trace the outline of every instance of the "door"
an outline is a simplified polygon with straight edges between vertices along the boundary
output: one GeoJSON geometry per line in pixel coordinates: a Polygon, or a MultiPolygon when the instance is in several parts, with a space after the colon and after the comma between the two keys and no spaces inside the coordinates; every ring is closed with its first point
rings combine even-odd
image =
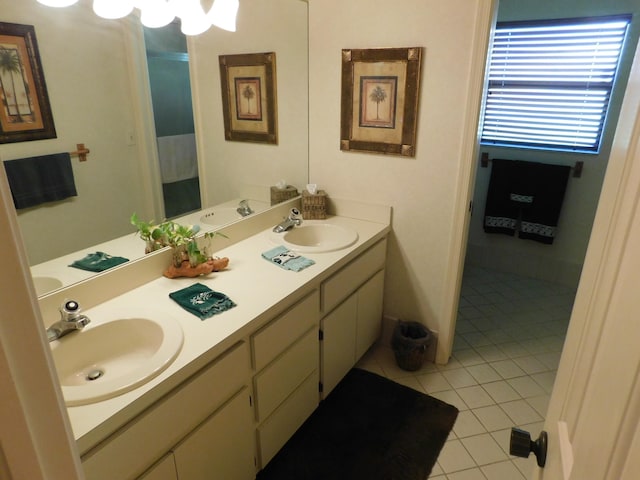
{"type": "Polygon", "coordinates": [[[637,50],[611,155],[566,341],[544,427],[549,432],[549,449],[546,467],[532,473],[531,478],[539,480],[628,480],[640,478],[640,387],[636,382],[640,365],[640,323],[637,318],[640,313],[640,189],[640,58],[637,50]]]}

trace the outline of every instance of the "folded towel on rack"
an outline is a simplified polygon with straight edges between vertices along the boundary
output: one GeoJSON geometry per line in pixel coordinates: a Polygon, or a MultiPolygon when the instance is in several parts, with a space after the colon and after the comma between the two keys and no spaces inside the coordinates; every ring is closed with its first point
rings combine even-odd
{"type": "Polygon", "coordinates": [[[486,200],[484,218],[484,229],[486,233],[499,233],[513,236],[516,231],[521,210],[526,207],[533,201],[534,193],[532,185],[528,184],[530,163],[522,161],[493,159],[490,180],[486,200]]]}
{"type": "Polygon", "coordinates": [[[535,187],[535,199],[531,204],[529,208],[523,209],[520,223],[519,238],[532,240],[546,244],[552,244],[556,235],[558,223],[571,168],[568,166],[532,163],[528,172],[531,182],[535,187]]]}
{"type": "Polygon", "coordinates": [[[169,296],[171,298],[183,308],[203,320],[217,314],[225,311],[237,305],[228,297],[225,294],[211,290],[208,286],[196,282],[195,284],[177,291],[170,293],[169,296]]]}
{"type": "Polygon", "coordinates": [[[98,251],[98,252],[88,254],[81,259],[75,261],[68,266],[94,272],[101,272],[126,262],[129,261],[127,258],[115,256],[115,257],[103,252],[98,251]]]}
{"type": "Polygon", "coordinates": [[[534,162],[493,159],[492,168],[485,208],[484,229],[486,233],[500,233],[513,236],[517,230],[520,239],[528,239],[547,244],[552,244],[556,235],[558,221],[571,168],[567,166],[552,165],[534,162]]]}
{"type": "Polygon", "coordinates": [[[5,161],[4,165],[16,209],[22,209],[38,205],[47,202],[62,200],[77,195],[71,162],[69,153],[53,154],[5,161]]]}
{"type": "Polygon", "coordinates": [[[316,262],[300,255],[282,246],[278,246],[266,252],[262,253],[262,257],[271,262],[287,270],[299,271],[312,265],[316,262]]]}

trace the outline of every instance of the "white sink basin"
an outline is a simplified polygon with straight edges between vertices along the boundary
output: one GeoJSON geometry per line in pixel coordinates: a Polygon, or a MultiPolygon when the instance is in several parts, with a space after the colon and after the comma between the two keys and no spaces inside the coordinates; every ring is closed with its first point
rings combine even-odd
{"type": "Polygon", "coordinates": [[[209,211],[201,216],[199,220],[203,223],[210,225],[218,226],[225,225],[229,223],[234,222],[243,218],[237,211],[236,208],[228,207],[222,207],[209,211]]]}
{"type": "Polygon", "coordinates": [[[351,246],[358,240],[358,235],[356,231],[350,228],[321,221],[307,220],[299,226],[294,227],[288,231],[283,233],[279,233],[271,232],[271,240],[275,243],[281,244],[294,251],[301,252],[315,252],[317,253],[335,251],[351,246]]]}
{"type": "Polygon", "coordinates": [[[43,276],[36,276],[32,278],[37,295],[40,296],[44,294],[62,287],[63,283],[58,279],[53,277],[43,276]]]}
{"type": "Polygon", "coordinates": [[[154,319],[137,316],[120,317],[100,324],[91,323],[83,330],[71,333],[56,341],[50,342],[54,361],[66,404],[70,406],[92,403],[107,399],[131,390],[152,379],[164,370],[178,355],[183,343],[183,331],[177,321],[163,314],[154,314],[154,319]]]}

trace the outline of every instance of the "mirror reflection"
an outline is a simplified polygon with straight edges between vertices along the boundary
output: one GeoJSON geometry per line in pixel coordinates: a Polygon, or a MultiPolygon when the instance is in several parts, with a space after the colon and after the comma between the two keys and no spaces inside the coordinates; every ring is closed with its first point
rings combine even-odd
{"type": "MultiPolygon", "coordinates": [[[[99,19],[85,0],[63,10],[46,7],[33,0],[19,2],[0,0],[0,22],[33,25],[57,134],[55,139],[0,144],[0,157],[3,161],[76,150],[77,143],[84,143],[90,151],[86,161],[71,157],[77,196],[16,211],[37,288],[40,294],[86,278],[93,273],[68,267],[74,261],[97,251],[133,260],[144,255],[144,242],[135,236],[129,219],[134,212],[142,219],[159,221],[174,216],[213,228],[242,218],[237,210],[241,200],[248,199],[253,212],[270,207],[270,187],[283,181],[300,189],[308,180],[307,2],[297,0],[274,0],[240,8],[235,34],[213,27],[200,36],[186,37],[192,103],[193,133],[182,129],[158,131],[158,107],[152,99],[151,75],[163,75],[157,57],[149,75],[147,51],[159,51],[146,44],[144,32],[135,14],[118,21],[99,19]],[[225,141],[218,55],[266,52],[276,52],[278,145],[225,141]],[[192,207],[173,208],[164,189],[159,154],[164,147],[158,137],[163,137],[168,148],[192,159],[196,174],[172,177],[177,181],[190,180],[189,194],[199,189],[200,210],[181,216],[192,207]],[[192,135],[196,149],[184,147],[182,135],[192,135]]],[[[159,96],[185,98],[185,90],[173,86],[159,96]]]]}

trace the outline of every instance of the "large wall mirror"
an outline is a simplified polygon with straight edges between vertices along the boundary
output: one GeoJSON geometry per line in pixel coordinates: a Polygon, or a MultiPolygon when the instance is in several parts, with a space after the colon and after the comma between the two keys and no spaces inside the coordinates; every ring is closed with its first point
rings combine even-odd
{"type": "MultiPolygon", "coordinates": [[[[66,200],[48,203],[18,211],[18,219],[29,260],[39,294],[82,280],[89,274],[66,266],[78,256],[100,250],[132,260],[144,254],[144,244],[135,235],[129,220],[134,211],[142,219],[161,221],[165,212],[161,177],[143,30],[135,13],[122,20],[105,20],[94,15],[89,0],[82,0],[72,7],[57,9],[43,6],[34,0],[0,0],[0,21],[34,26],[57,136],[53,139],[0,144],[0,157],[3,161],[75,150],[79,142],[91,150],[85,162],[72,156],[72,167],[78,195],[66,200]],[[111,241],[125,237],[133,240],[132,247],[119,252],[111,241]]],[[[187,38],[201,209],[247,198],[269,203],[270,187],[283,180],[300,189],[308,182],[308,141],[307,2],[300,0],[271,0],[267,2],[241,2],[236,33],[226,32],[213,27],[202,35],[187,38]],[[218,56],[260,52],[276,52],[278,145],[225,141],[218,56]]]]}

